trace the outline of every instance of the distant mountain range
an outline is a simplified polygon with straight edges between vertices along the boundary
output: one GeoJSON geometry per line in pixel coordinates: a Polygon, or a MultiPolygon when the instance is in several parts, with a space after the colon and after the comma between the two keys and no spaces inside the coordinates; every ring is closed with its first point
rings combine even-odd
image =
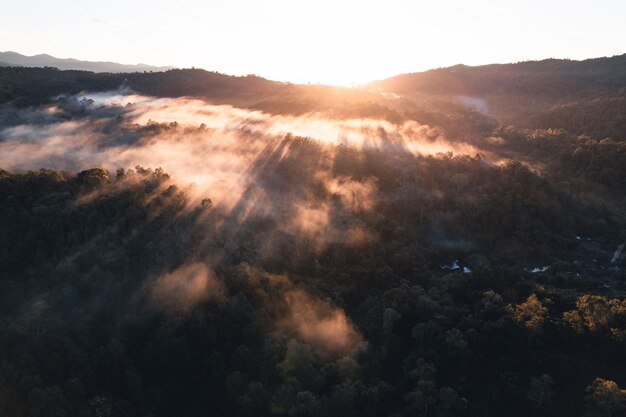
{"type": "Polygon", "coordinates": [[[111,62],[105,62],[85,61],[69,58],[65,59],[57,58],[47,54],[43,54],[31,56],[27,56],[11,51],[0,52],[0,66],[42,67],[55,67],[62,70],[80,70],[96,72],[122,73],[139,72],[150,72],[165,71],[176,67],[166,66],[162,67],[143,64],[129,65],[111,62]]]}
{"type": "Polygon", "coordinates": [[[505,64],[494,64],[478,66],[455,65],[451,67],[434,69],[428,71],[398,75],[384,80],[372,82],[368,86],[402,95],[422,94],[479,96],[484,97],[492,97],[507,94],[530,96],[535,100],[558,97],[562,99],[568,99],[591,93],[623,93],[626,86],[626,54],[616,56],[588,59],[581,61],[562,59],[551,59],[505,64]]]}
{"type": "MultiPolygon", "coordinates": [[[[559,127],[577,134],[587,134],[601,139],[608,136],[626,138],[626,54],[614,56],[582,60],[552,59],[505,64],[474,66],[459,65],[417,73],[403,74],[368,84],[369,88],[395,95],[414,104],[430,102],[426,110],[432,111],[438,102],[454,100],[477,111],[500,124],[531,128],[559,127]]],[[[450,107],[448,103],[440,109],[443,113],[449,112],[450,107]]]]}
{"type": "Polygon", "coordinates": [[[459,65],[416,73],[400,75],[352,89],[320,85],[301,85],[270,80],[257,76],[234,76],[198,69],[175,69],[163,72],[170,67],[130,66],[108,63],[92,63],[73,60],[60,60],[44,55],[28,58],[15,53],[0,53],[0,61],[23,67],[0,67],[0,104],[12,103],[18,106],[31,106],[49,102],[61,94],[76,94],[82,91],[99,91],[114,90],[123,86],[142,94],[163,97],[196,97],[217,104],[225,104],[277,114],[297,115],[320,112],[336,118],[377,118],[397,122],[415,120],[427,125],[443,127],[447,137],[482,138],[497,127],[514,126],[521,129],[564,129],[575,135],[587,135],[601,140],[608,137],[626,139],[626,54],[580,61],[557,59],[477,66],[459,65]],[[71,63],[76,67],[94,72],[61,71],[50,68],[29,68],[35,65],[66,69],[61,63],[71,63]]]}

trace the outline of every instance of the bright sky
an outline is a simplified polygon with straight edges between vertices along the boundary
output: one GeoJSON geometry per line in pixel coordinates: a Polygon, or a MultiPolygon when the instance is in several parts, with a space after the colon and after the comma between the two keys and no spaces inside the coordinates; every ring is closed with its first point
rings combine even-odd
{"type": "Polygon", "coordinates": [[[353,85],[398,74],[463,63],[470,65],[511,62],[552,57],[578,59],[626,53],[626,1],[622,0],[401,0],[269,0],[116,0],[98,1],[72,0],[5,0],[0,15],[0,51],[12,50],[27,55],[46,53],[63,58],[188,67],[193,66],[235,75],[256,74],[275,80],[353,85]]]}

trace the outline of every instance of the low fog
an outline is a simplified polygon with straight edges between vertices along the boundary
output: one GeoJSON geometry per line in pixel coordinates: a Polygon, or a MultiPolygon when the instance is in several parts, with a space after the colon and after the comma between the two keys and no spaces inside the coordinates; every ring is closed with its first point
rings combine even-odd
{"type": "MultiPolygon", "coordinates": [[[[416,156],[456,153],[475,155],[478,151],[472,145],[448,141],[439,130],[413,121],[397,124],[375,119],[332,119],[315,113],[297,117],[275,115],[227,106],[212,105],[198,100],[153,98],[122,91],[59,97],[55,105],[21,110],[5,106],[0,115],[0,168],[15,172],[44,168],[74,172],[100,166],[119,179],[107,188],[85,193],[74,204],[88,204],[98,198],[100,193],[122,188],[133,181],[133,175],[147,168],[161,169],[171,177],[149,199],[175,198],[168,188],[174,185],[184,194],[186,211],[203,209],[194,226],[202,241],[181,266],[166,266],[165,271],[148,278],[132,298],[132,304],[174,315],[187,314],[200,302],[223,303],[230,297],[218,271],[225,258],[236,259],[240,241],[245,241],[255,247],[257,259],[270,259],[288,251],[294,263],[309,262],[312,256],[335,244],[358,249],[376,241],[378,237],[362,221],[373,215],[373,206],[380,197],[380,184],[369,174],[355,177],[342,174],[342,167],[359,158],[362,151],[392,155],[410,162],[416,156]],[[259,235],[251,237],[243,229],[244,224],[258,224],[259,235]]],[[[259,307],[266,317],[268,331],[294,336],[325,354],[340,355],[352,354],[365,344],[343,309],[302,289],[287,276],[267,275],[247,265],[242,273],[260,294],[267,291],[259,307]]]]}
{"type": "Polygon", "coordinates": [[[199,100],[158,98],[114,92],[88,94],[71,97],[60,97],[56,105],[20,110],[9,107],[0,110],[0,126],[9,126],[0,131],[0,166],[9,170],[38,169],[42,167],[74,171],[99,166],[109,169],[128,168],[138,165],[154,167],[160,166],[179,181],[190,182],[206,187],[220,180],[229,180],[233,175],[241,179],[246,171],[260,158],[279,149],[284,153],[289,151],[279,145],[286,134],[313,139],[324,145],[329,153],[338,145],[359,149],[377,149],[388,152],[404,152],[416,155],[423,155],[450,152],[474,155],[479,151],[470,144],[448,142],[439,130],[413,121],[396,124],[384,120],[368,119],[330,119],[320,114],[310,114],[296,117],[275,115],[227,106],[211,105],[199,100]]]}

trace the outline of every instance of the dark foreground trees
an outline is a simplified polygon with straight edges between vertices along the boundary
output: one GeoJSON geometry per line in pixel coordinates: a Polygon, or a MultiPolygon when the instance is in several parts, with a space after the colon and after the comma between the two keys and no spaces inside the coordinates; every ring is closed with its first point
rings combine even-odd
{"type": "MultiPolygon", "coordinates": [[[[199,416],[203,415],[376,416],[621,416],[624,412],[625,307],[619,287],[603,294],[596,287],[583,289],[567,272],[576,243],[573,227],[583,227],[593,206],[569,199],[567,189],[553,190],[553,184],[516,164],[486,167],[478,158],[440,156],[414,159],[414,171],[394,169],[398,161],[364,153],[337,169],[341,176],[356,175],[366,167],[383,185],[372,212],[337,205],[377,237],[357,249],[339,241],[313,252],[301,236],[281,233],[254,217],[235,225],[218,204],[193,199],[161,170],[139,168],[112,173],[98,168],[75,174],[43,170],[21,174],[0,172],[0,414],[10,416],[199,416]],[[522,258],[553,262],[547,271],[532,274],[522,258]],[[268,253],[262,249],[269,240],[288,249],[268,253]],[[458,256],[471,272],[447,267],[458,256]],[[455,177],[436,174],[452,171],[467,177],[462,188],[455,177]],[[474,246],[460,243],[464,236],[473,236],[474,246]],[[410,186],[423,193],[417,199],[410,186]],[[439,198],[427,197],[437,189],[439,198]]],[[[273,173],[279,177],[293,163],[306,171],[312,148],[273,173]]],[[[307,196],[329,202],[339,198],[320,190],[307,196]]],[[[272,181],[294,181],[290,174],[272,181]]],[[[606,219],[619,225],[619,215],[606,219]]],[[[299,146],[318,146],[305,140],[299,146]]]]}

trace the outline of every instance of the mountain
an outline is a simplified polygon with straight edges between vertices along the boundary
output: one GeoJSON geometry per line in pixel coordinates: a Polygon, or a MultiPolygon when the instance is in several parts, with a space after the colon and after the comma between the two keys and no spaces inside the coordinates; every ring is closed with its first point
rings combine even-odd
{"type": "MultiPolygon", "coordinates": [[[[337,117],[374,117],[396,122],[403,120],[415,120],[425,124],[442,126],[449,137],[482,137],[498,126],[514,126],[521,129],[563,129],[575,135],[585,134],[598,139],[626,137],[626,55],[577,61],[552,59],[511,64],[497,64],[471,67],[462,65],[402,75],[370,83],[362,88],[354,89],[317,85],[301,85],[268,80],[254,75],[234,76],[198,69],[179,69],[150,73],[104,73],[61,71],[52,69],[0,67],[0,103],[12,102],[20,106],[39,104],[61,94],[75,94],[83,90],[93,91],[117,88],[123,84],[140,93],[164,97],[190,96],[208,100],[217,104],[227,104],[280,114],[298,114],[320,112],[337,117]]],[[[9,60],[6,54],[0,57],[0,62],[9,60]]]]}
{"type": "Polygon", "coordinates": [[[31,56],[27,56],[11,51],[0,52],[0,66],[42,67],[55,67],[62,70],[80,70],[96,72],[124,73],[133,72],[147,72],[164,71],[174,68],[170,66],[162,67],[141,64],[131,65],[108,62],[83,61],[70,58],[65,59],[61,58],[57,58],[47,54],[42,54],[31,56]]]}
{"type": "Polygon", "coordinates": [[[426,100],[450,100],[459,102],[474,108],[505,125],[513,125],[530,129],[556,127],[580,134],[586,133],[602,137],[616,135],[626,137],[626,120],[622,117],[626,112],[626,54],[616,56],[590,59],[581,61],[557,59],[477,66],[459,65],[417,73],[404,74],[370,83],[369,88],[394,94],[415,102],[426,100]]]}
{"type": "Polygon", "coordinates": [[[277,114],[302,114],[310,112],[322,112],[342,117],[376,117],[396,120],[400,116],[383,103],[390,101],[378,92],[320,85],[300,85],[268,80],[254,75],[234,76],[198,69],[174,69],[162,72],[144,73],[98,73],[82,71],[63,71],[53,68],[0,67],[0,103],[11,103],[21,107],[49,103],[58,95],[70,95],[85,91],[114,90],[123,85],[137,92],[162,97],[174,97],[187,96],[199,98],[218,104],[226,104],[266,111],[277,114]]]}
{"type": "Polygon", "coordinates": [[[505,93],[521,93],[543,97],[557,96],[564,98],[626,86],[626,54],[616,56],[590,59],[581,61],[561,59],[549,59],[537,61],[530,61],[508,64],[494,64],[478,66],[459,65],[415,73],[402,74],[383,80],[372,82],[369,86],[401,94],[414,93],[474,95],[491,95],[505,93]]]}

